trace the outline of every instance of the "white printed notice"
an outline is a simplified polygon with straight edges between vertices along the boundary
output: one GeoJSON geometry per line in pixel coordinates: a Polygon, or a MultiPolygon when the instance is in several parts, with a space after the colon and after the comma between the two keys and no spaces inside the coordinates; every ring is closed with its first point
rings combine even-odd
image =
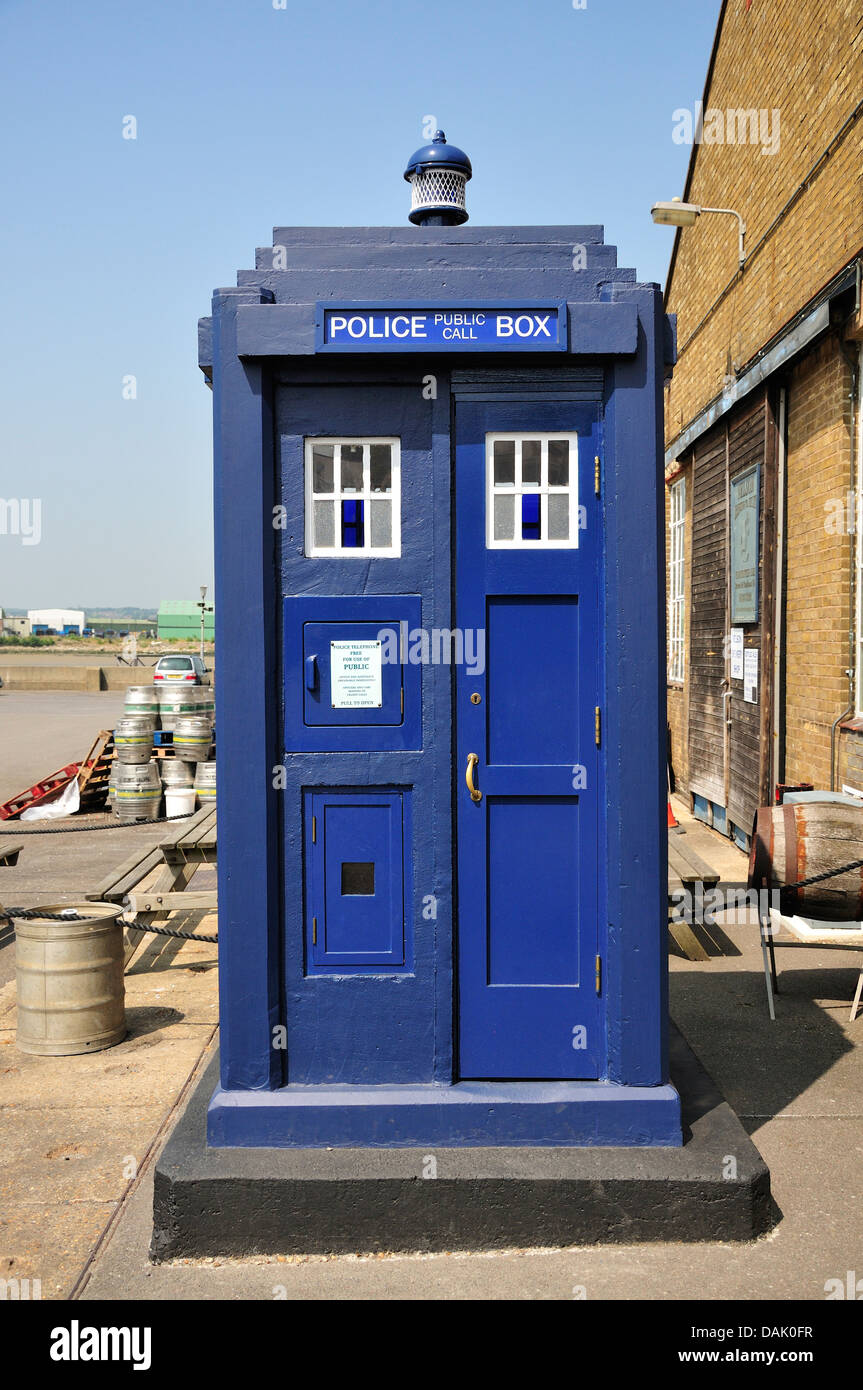
{"type": "Polygon", "coordinates": [[[754,648],[747,648],[744,653],[744,666],[743,679],[744,687],[743,696],[744,702],[757,703],[758,695],[758,650],[754,648]]]}
{"type": "Polygon", "coordinates": [[[380,640],[368,641],[345,641],[330,642],[331,703],[333,709],[370,708],[382,708],[382,644],[380,640]]]}
{"type": "Polygon", "coordinates": [[[744,675],[744,631],[742,627],[732,627],[730,631],[730,674],[732,679],[742,680],[744,675]]]}

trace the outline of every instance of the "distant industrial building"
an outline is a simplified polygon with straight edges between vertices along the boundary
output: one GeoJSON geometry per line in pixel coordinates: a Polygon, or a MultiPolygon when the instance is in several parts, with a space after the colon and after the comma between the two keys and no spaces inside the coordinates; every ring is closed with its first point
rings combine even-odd
{"type": "Polygon", "coordinates": [[[76,632],[80,635],[86,626],[84,610],[47,609],[45,610],[28,610],[27,617],[31,632],[37,636],[41,631],[63,634],[76,632]]]}
{"type": "MultiPolygon", "coordinates": [[[[158,614],[158,640],[180,639],[192,645],[200,641],[201,625],[201,612],[200,605],[193,601],[173,601],[165,600],[160,603],[158,614]]],[[[204,636],[207,641],[214,641],[214,615],[213,606],[207,603],[205,614],[204,636]]]]}
{"type": "Polygon", "coordinates": [[[11,616],[0,611],[0,634],[7,636],[29,636],[31,630],[28,618],[21,616],[11,616]]]}

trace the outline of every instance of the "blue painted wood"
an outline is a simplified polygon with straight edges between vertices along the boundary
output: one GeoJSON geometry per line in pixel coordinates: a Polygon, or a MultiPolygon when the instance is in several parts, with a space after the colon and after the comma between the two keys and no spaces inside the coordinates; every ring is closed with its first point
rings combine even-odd
{"type": "Polygon", "coordinates": [[[285,767],[285,787],[279,794],[283,831],[283,948],[288,1080],[305,1084],[385,1084],[452,1079],[451,700],[452,668],[439,664],[405,664],[405,726],[314,727],[307,746],[299,747],[297,713],[303,702],[302,622],[406,622],[409,629],[450,629],[450,481],[448,380],[440,376],[437,400],[424,400],[417,380],[405,387],[379,369],[374,388],[343,379],[330,385],[296,384],[277,388],[277,490],[287,518],[277,534],[276,584],[292,619],[286,620],[282,688],[286,697],[278,759],[285,767]],[[405,967],[309,971],[306,958],[307,920],[303,896],[303,796],[326,791],[409,792],[413,821],[405,936],[412,945],[405,967]],[[306,557],[303,553],[303,441],[306,435],[359,436],[372,433],[401,438],[402,555],[395,558],[306,557]]]}
{"type": "Polygon", "coordinates": [[[208,1144],[229,1147],[260,1146],[290,1148],[352,1147],[424,1147],[432,1145],[461,1147],[512,1146],[638,1146],[677,1147],[681,1144],[679,1096],[672,1085],[638,1089],[601,1082],[472,1082],[447,1086],[351,1087],[289,1087],[279,1092],[215,1091],[208,1113],[208,1144]]]}
{"type": "Polygon", "coordinates": [[[383,793],[366,791],[306,793],[306,950],[309,971],[333,970],[410,967],[412,952],[412,925],[407,907],[410,900],[410,854],[412,831],[409,793],[383,793]],[[344,864],[364,863],[371,867],[361,893],[354,892],[345,882],[344,864]]]}
{"type": "Polygon", "coordinates": [[[604,798],[602,763],[594,735],[601,672],[600,508],[593,489],[598,417],[591,407],[549,402],[498,404],[459,401],[456,414],[457,623],[462,630],[486,629],[486,669],[479,678],[460,668],[456,679],[459,773],[473,752],[479,757],[474,778],[484,797],[472,802],[463,775],[457,779],[459,890],[459,1075],[465,1077],[594,1078],[604,1066],[603,1006],[595,991],[595,957],[600,948],[604,866],[598,853],[600,806],[604,798]],[[530,550],[485,548],[486,433],[504,431],[578,432],[578,501],[586,510],[577,548],[530,550]]]}
{"type": "MultiPolygon", "coordinates": [[[[355,344],[323,344],[317,307],[310,303],[269,303],[242,309],[239,315],[238,340],[240,356],[297,356],[320,352],[340,354],[357,350],[355,344]]],[[[637,315],[634,305],[570,300],[567,307],[569,320],[569,352],[580,355],[605,356],[634,353],[637,346],[637,315]]],[[[441,311],[458,312],[469,302],[476,302],[471,274],[467,272],[460,277],[451,274],[447,280],[448,300],[416,299],[416,290],[422,282],[415,278],[413,294],[389,301],[396,313],[409,309],[411,303],[441,311]],[[463,298],[456,297],[460,285],[465,293],[463,298]]],[[[400,355],[410,352],[454,354],[455,348],[406,341],[402,343],[363,343],[366,352],[400,355]]],[[[484,276],[494,300],[502,305],[527,302],[511,300],[511,281],[497,273],[484,276]]],[[[494,352],[527,353],[538,344],[525,341],[505,342],[495,345],[494,352]]],[[[305,283],[297,284],[295,292],[302,298],[317,289],[319,274],[303,273],[305,283]]],[[[490,350],[489,344],[462,343],[459,352],[490,350]]],[[[358,312],[369,310],[370,298],[354,302],[358,312]]],[[[572,292],[573,274],[559,279],[572,292]]],[[[338,303],[348,313],[348,302],[339,298],[338,303]]],[[[541,350],[546,350],[549,344],[541,343],[541,350]]],[[[295,279],[302,272],[292,272],[295,279]]]]}
{"type": "MultiPolygon", "coordinates": [[[[393,634],[409,634],[422,628],[422,600],[410,595],[376,596],[371,594],[336,598],[317,595],[285,598],[283,606],[284,745],[286,752],[352,752],[422,748],[422,683],[424,666],[410,659],[410,647],[405,641],[403,663],[383,663],[382,680],[384,700],[380,710],[329,709],[330,681],[329,642],[349,638],[373,639],[383,633],[384,651],[388,656],[393,634]],[[309,657],[316,656],[316,683],[310,690],[306,678],[309,657]]],[[[364,574],[378,566],[394,563],[386,560],[324,560],[323,565],[358,565],[364,574]]]]}
{"type": "Polygon", "coordinates": [[[639,352],[635,359],[615,359],[608,372],[604,422],[603,506],[605,519],[606,675],[605,741],[607,782],[608,942],[608,1078],[622,1084],[657,1086],[667,1081],[667,845],[664,496],[662,460],[662,304],[657,286],[640,286],[631,290],[617,288],[615,293],[635,304],[639,313],[639,352]]]}
{"type": "MultiPolygon", "coordinates": [[[[212,356],[217,480],[222,1076],[211,1114],[211,1142],[680,1143],[679,1105],[665,1084],[665,923],[664,618],[660,456],[662,375],[666,335],[658,289],[639,285],[585,229],[285,229],[289,268],[240,272],[241,289],[214,297],[211,353],[202,330],[202,357],[212,356]],[[608,871],[608,905],[597,890],[598,941],[607,922],[602,1007],[608,1012],[605,1052],[598,1046],[591,1071],[607,1080],[527,1084],[517,1124],[502,1080],[473,1092],[467,1119],[464,1083],[454,1084],[452,808],[462,806],[464,752],[476,750],[491,801],[493,879],[524,897],[524,881],[536,867],[504,852],[533,833],[543,846],[571,844],[583,824],[560,764],[542,762],[573,730],[559,709],[531,730],[500,713],[476,749],[452,751],[453,674],[445,665],[420,670],[421,737],[407,748],[297,748],[289,732],[301,709],[305,684],[301,625],[295,669],[277,615],[283,602],[403,597],[420,606],[422,628],[451,627],[465,594],[460,563],[454,590],[451,558],[451,357],[314,358],[314,304],[317,301],[397,304],[407,298],[564,299],[582,313],[585,337],[571,340],[606,375],[593,444],[604,455],[605,640],[599,699],[604,715],[605,795],[599,808],[596,862],[608,871]],[[333,792],[402,796],[413,813],[404,965],[309,967],[304,875],[304,798],[333,792]],[[402,555],[398,559],[307,559],[303,554],[303,438],[307,435],[398,435],[403,444],[402,555]],[[571,270],[566,258],[568,240],[589,245],[586,269],[571,270]],[[519,745],[524,762],[498,765],[488,756],[508,742],[519,745]],[[540,836],[524,808],[544,796],[540,836]],[[284,525],[272,526],[273,507],[284,507],[284,525]],[[300,705],[285,704],[296,679],[300,705]]],[[[578,591],[555,588],[539,556],[527,556],[526,588],[514,589],[505,553],[484,572],[488,632],[505,642],[573,632],[572,604],[525,623],[515,600],[555,597],[563,601],[578,591]]],[[[550,359],[507,358],[508,372],[483,374],[501,363],[472,357],[473,385],[459,372],[459,413],[471,392],[509,428],[548,409],[550,359]]],[[[521,954],[512,916],[495,941],[495,966],[518,982],[503,990],[568,994],[588,983],[580,952],[576,986],[566,983],[566,933],[554,920],[532,961],[521,954]],[[556,983],[530,983],[531,967],[556,983]]],[[[562,854],[534,897],[539,915],[573,888],[572,867],[562,854]]],[[[553,409],[586,410],[594,387],[572,390],[572,353],[560,356],[566,385],[553,409]]],[[[513,698],[524,700],[531,662],[511,674],[513,698]]],[[[564,677],[554,674],[540,687],[540,706],[564,677]]],[[[336,621],[364,621],[344,608],[336,621]]]]}
{"type": "Polygon", "coordinates": [[[236,309],[258,298],[252,290],[222,290],[213,299],[215,570],[215,639],[218,652],[230,655],[216,663],[215,688],[219,722],[217,753],[220,852],[218,866],[221,1023],[221,1080],[224,1087],[263,1088],[281,1084],[283,1053],[273,1048],[273,1030],[281,1021],[278,941],[279,937],[278,806],[270,775],[276,747],[277,690],[274,633],[275,605],[275,533],[272,526],[273,473],[265,461],[272,458],[272,400],[269,376],[260,364],[242,364],[236,350],[236,309]]]}

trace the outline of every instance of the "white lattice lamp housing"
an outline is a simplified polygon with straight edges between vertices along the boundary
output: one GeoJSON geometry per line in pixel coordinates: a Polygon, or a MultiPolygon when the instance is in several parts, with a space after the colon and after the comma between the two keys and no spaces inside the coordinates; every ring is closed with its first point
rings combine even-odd
{"type": "Polygon", "coordinates": [[[408,220],[417,225],[434,226],[455,226],[466,222],[469,216],[465,204],[465,185],[472,176],[471,160],[462,150],[448,143],[444,131],[437,130],[431,143],[416,151],[408,162],[403,178],[411,184],[411,209],[408,220]]]}

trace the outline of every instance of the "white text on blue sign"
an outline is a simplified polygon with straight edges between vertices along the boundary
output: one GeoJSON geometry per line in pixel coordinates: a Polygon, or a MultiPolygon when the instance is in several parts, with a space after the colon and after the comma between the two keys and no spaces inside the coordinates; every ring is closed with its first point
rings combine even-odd
{"type": "Polygon", "coordinates": [[[363,349],[387,347],[395,352],[410,347],[466,347],[531,349],[560,347],[560,316],[557,308],[506,308],[481,309],[410,309],[376,310],[325,309],[323,345],[363,349]]]}

